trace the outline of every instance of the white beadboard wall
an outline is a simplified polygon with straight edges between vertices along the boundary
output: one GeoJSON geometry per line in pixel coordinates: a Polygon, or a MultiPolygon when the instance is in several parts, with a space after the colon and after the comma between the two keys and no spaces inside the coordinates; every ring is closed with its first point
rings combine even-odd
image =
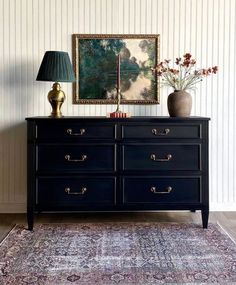
{"type": "MultiPolygon", "coordinates": [[[[235,123],[236,103],[236,0],[230,0],[0,0],[0,133],[0,212],[24,212],[26,208],[26,128],[25,117],[29,116],[46,115],[50,114],[50,106],[47,100],[47,94],[52,84],[34,81],[45,50],[61,50],[68,51],[71,56],[71,34],[77,33],[145,34],[161,34],[161,59],[167,58],[172,59],[190,51],[197,60],[198,67],[219,66],[219,74],[208,78],[192,93],[193,99],[193,106],[192,115],[211,116],[210,129],[210,210],[236,210],[236,127],[235,123]]],[[[62,108],[64,115],[91,115],[104,116],[108,112],[114,110],[114,105],[72,105],[72,84],[61,84],[68,97],[62,108]]],[[[167,96],[171,90],[161,88],[161,104],[152,106],[138,105],[127,105],[122,108],[134,115],[160,116],[168,114],[166,104],[167,96]]]]}

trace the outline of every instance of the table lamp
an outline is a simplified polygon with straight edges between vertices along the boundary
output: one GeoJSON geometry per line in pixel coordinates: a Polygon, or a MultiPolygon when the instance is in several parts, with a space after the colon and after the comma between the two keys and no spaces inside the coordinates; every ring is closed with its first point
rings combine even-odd
{"type": "Polygon", "coordinates": [[[61,117],[62,115],[60,110],[63,103],[65,99],[65,95],[60,86],[59,82],[71,82],[75,81],[75,78],[71,62],[69,56],[67,52],[57,51],[46,51],[43,58],[42,62],[40,66],[36,80],[39,81],[50,81],[55,82],[52,87],[52,90],[48,94],[48,99],[52,107],[51,117],[61,117]]]}

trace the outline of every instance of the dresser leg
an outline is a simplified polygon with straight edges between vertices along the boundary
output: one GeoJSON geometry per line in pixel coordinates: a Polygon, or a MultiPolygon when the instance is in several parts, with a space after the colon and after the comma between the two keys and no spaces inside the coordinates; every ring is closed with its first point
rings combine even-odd
{"type": "Polygon", "coordinates": [[[27,209],[27,218],[28,226],[28,230],[32,231],[33,229],[34,217],[34,213],[33,209],[27,209]]]}
{"type": "Polygon", "coordinates": [[[202,218],[202,220],[203,228],[207,228],[208,224],[209,210],[201,210],[202,218]]]}

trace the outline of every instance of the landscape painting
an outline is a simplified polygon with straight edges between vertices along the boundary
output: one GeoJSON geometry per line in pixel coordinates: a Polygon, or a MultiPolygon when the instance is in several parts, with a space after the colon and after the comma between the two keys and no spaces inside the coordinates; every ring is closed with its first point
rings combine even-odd
{"type": "Polygon", "coordinates": [[[159,104],[159,80],[155,74],[153,74],[152,69],[159,61],[159,35],[83,35],[75,34],[72,36],[73,44],[73,65],[76,77],[76,81],[73,87],[73,104],[112,104],[116,103],[117,97],[117,87],[120,86],[121,99],[121,103],[126,104],[159,104]]]}

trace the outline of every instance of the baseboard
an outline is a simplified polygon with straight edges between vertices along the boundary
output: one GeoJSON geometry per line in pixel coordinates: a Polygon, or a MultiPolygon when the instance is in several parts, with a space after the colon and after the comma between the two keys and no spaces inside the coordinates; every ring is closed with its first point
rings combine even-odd
{"type": "Polygon", "coordinates": [[[26,204],[24,203],[0,203],[0,213],[26,213],[26,204]]]}
{"type": "Polygon", "coordinates": [[[232,203],[210,203],[210,211],[236,211],[236,202],[232,203]]]}
{"type": "MultiPolygon", "coordinates": [[[[23,203],[0,203],[0,213],[26,213],[26,205],[23,203]]],[[[235,211],[236,207],[236,203],[210,203],[210,211],[235,211]]]]}

